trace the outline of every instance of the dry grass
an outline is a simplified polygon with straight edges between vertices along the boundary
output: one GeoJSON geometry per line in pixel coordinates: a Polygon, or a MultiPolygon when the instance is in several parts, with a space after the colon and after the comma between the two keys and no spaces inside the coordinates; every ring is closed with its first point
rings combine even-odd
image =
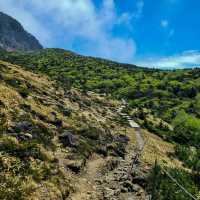
{"type": "Polygon", "coordinates": [[[178,160],[173,158],[170,154],[174,153],[174,145],[163,140],[159,137],[146,131],[144,131],[144,136],[146,143],[143,156],[142,158],[143,162],[144,162],[151,165],[155,163],[155,160],[159,160],[157,161],[162,165],[164,165],[173,168],[183,168],[183,167],[182,163],[178,160]]]}
{"type": "Polygon", "coordinates": [[[13,89],[8,87],[5,85],[1,84],[0,87],[0,100],[5,104],[7,108],[16,108],[22,100],[21,96],[13,89]]]}

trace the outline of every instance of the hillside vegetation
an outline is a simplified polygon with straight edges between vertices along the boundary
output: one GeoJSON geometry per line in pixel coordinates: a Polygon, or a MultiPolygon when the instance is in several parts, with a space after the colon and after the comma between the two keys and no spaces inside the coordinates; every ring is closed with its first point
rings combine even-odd
{"type": "Polygon", "coordinates": [[[0,155],[0,199],[8,200],[19,199],[66,199],[75,189],[74,182],[76,182],[76,173],[79,173],[84,167],[91,155],[95,153],[103,156],[120,157],[124,157],[126,144],[127,143],[119,142],[120,129],[124,129],[115,112],[118,103],[95,94],[87,95],[83,95],[76,89],[66,90],[62,89],[55,81],[51,81],[48,77],[34,74],[24,70],[20,67],[1,61],[0,62],[0,155]]]}
{"type": "Polygon", "coordinates": [[[65,88],[71,88],[72,86],[80,89],[83,91],[94,91],[98,93],[104,93],[118,99],[125,98],[129,103],[131,114],[135,117],[142,120],[143,125],[162,136],[168,137],[171,133],[167,132],[166,135],[167,128],[166,123],[151,123],[151,118],[154,117],[154,121],[160,122],[155,118],[159,118],[171,125],[172,122],[181,110],[187,114],[197,119],[200,117],[200,69],[188,70],[182,70],[166,71],[140,68],[136,66],[117,63],[101,59],[81,56],[71,52],[59,49],[45,49],[31,53],[8,53],[1,51],[0,58],[15,64],[18,64],[37,73],[42,73],[46,74],[54,80],[56,80],[65,88]],[[147,118],[144,116],[150,116],[147,118]]]}
{"type": "MultiPolygon", "coordinates": [[[[131,65],[117,63],[101,59],[81,56],[71,52],[59,49],[46,49],[29,53],[17,52],[9,53],[2,51],[0,53],[0,59],[15,64],[20,65],[24,68],[37,74],[29,78],[37,77],[39,84],[36,86],[37,81],[33,80],[33,87],[29,82],[18,80],[9,80],[9,78],[2,78],[4,85],[18,94],[14,99],[19,99],[23,98],[24,103],[17,104],[17,107],[24,110],[28,113],[29,117],[37,127],[41,125],[45,129],[46,126],[51,126],[45,132],[48,136],[42,134],[33,138],[45,148],[43,149],[55,148],[54,141],[56,141],[55,135],[59,136],[66,128],[75,132],[80,138],[79,144],[75,149],[76,159],[85,159],[93,152],[106,154],[102,149],[105,142],[113,146],[109,152],[112,155],[123,156],[124,146],[118,143],[113,144],[112,135],[117,131],[112,127],[122,126],[121,122],[116,121],[117,117],[112,110],[116,105],[117,100],[126,99],[129,105],[125,112],[131,116],[143,127],[156,134],[173,145],[176,151],[168,151],[164,154],[170,153],[165,161],[176,158],[183,162],[181,169],[168,167],[170,171],[193,195],[198,196],[200,173],[200,145],[200,69],[167,71],[141,68],[131,65]],[[103,94],[106,98],[113,99],[109,105],[102,99],[102,101],[88,97],[89,91],[103,94]],[[41,83],[43,76],[50,80],[41,83]],[[43,123],[39,125],[34,121],[38,119],[43,123]],[[65,107],[72,109],[69,114],[65,107]],[[51,103],[55,105],[48,104],[50,98],[51,103]],[[70,115],[64,118],[64,114],[70,115]],[[110,134],[111,130],[115,132],[110,134]],[[98,119],[102,119],[100,123],[98,119]]],[[[156,199],[164,200],[168,200],[168,191],[173,192],[169,199],[181,200],[186,199],[185,195],[181,191],[177,192],[177,186],[170,182],[166,176],[161,172],[159,166],[156,165],[150,177],[150,191],[156,199]]],[[[147,161],[151,158],[156,158],[160,157],[153,150],[149,150],[143,159],[147,161]],[[155,153],[155,156],[150,156],[155,153]]],[[[2,116],[15,116],[19,111],[10,112],[13,113],[2,116]]],[[[9,104],[13,105],[12,98],[9,97],[9,104]]],[[[4,109],[6,104],[4,101],[2,104],[4,109]]],[[[2,125],[2,130],[5,130],[5,125],[2,125]]],[[[19,117],[12,117],[12,121],[19,117]]],[[[156,144],[152,148],[157,149],[156,144]]],[[[4,67],[1,67],[3,74],[4,67]]],[[[153,161],[149,161],[152,165],[153,161]]],[[[32,72],[25,72],[28,74],[32,72]]]]}

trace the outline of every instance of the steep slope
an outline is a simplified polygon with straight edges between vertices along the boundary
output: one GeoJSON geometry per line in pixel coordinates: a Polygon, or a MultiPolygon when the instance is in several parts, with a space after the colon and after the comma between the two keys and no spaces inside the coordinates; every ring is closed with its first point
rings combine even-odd
{"type": "MultiPolygon", "coordinates": [[[[85,95],[74,89],[68,90],[61,87],[54,81],[50,81],[48,77],[34,74],[23,69],[15,65],[0,61],[0,145],[0,199],[8,200],[15,199],[39,199],[67,199],[71,197],[76,190],[76,186],[81,178],[79,174],[85,167],[91,169],[93,165],[98,168],[106,163],[107,159],[118,159],[126,154],[126,143],[123,138],[125,126],[120,121],[115,111],[119,103],[93,93],[85,95]],[[99,162],[95,162],[95,157],[100,158],[99,162]]],[[[89,176],[96,175],[96,169],[89,176]]]]}
{"type": "Polygon", "coordinates": [[[29,51],[40,49],[42,49],[42,47],[41,45],[36,38],[29,33],[25,31],[21,24],[13,18],[1,12],[0,13],[0,47],[5,50],[10,51],[14,51],[18,50],[29,51]]]}

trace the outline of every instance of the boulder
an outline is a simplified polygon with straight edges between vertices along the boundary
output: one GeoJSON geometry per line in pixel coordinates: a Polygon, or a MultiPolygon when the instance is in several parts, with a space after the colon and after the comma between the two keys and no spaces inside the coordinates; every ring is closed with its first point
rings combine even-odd
{"type": "Polygon", "coordinates": [[[136,176],[132,178],[132,182],[133,184],[137,184],[142,187],[145,187],[147,183],[147,181],[145,177],[143,176],[136,176]]]}
{"type": "Polygon", "coordinates": [[[120,134],[121,135],[117,135],[115,138],[115,141],[118,142],[124,143],[128,143],[130,140],[128,136],[120,134]]]}
{"type": "Polygon", "coordinates": [[[18,122],[15,126],[14,128],[16,132],[25,132],[30,131],[34,128],[33,127],[32,123],[31,123],[27,121],[21,121],[23,122],[18,122]]]}
{"type": "Polygon", "coordinates": [[[73,134],[69,131],[65,131],[64,133],[63,131],[63,134],[59,136],[59,138],[63,145],[69,147],[76,147],[78,144],[78,136],[77,136],[73,134]]]}
{"type": "Polygon", "coordinates": [[[66,166],[68,168],[74,172],[77,173],[79,173],[84,166],[85,166],[86,160],[84,159],[80,159],[82,160],[72,160],[67,163],[66,166]]]}

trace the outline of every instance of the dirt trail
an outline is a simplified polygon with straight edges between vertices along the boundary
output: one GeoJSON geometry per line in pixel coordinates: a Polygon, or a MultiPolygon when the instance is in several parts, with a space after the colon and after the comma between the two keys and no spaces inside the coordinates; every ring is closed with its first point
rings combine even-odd
{"type": "Polygon", "coordinates": [[[144,147],[144,140],[142,136],[141,129],[140,127],[139,129],[135,130],[136,138],[139,151],[142,151],[144,147]]]}
{"type": "Polygon", "coordinates": [[[82,173],[78,179],[78,181],[76,185],[76,192],[72,194],[73,195],[69,198],[72,200],[87,200],[98,199],[99,194],[97,190],[95,181],[98,177],[99,179],[100,174],[99,172],[101,167],[105,164],[106,160],[99,156],[95,154],[94,154],[88,162],[86,168],[82,173]]]}
{"type": "MultiPolygon", "coordinates": [[[[108,160],[99,156],[95,154],[90,159],[87,163],[85,170],[81,173],[77,179],[76,192],[71,195],[70,200],[130,200],[128,199],[142,200],[146,199],[145,196],[145,192],[142,187],[136,184],[132,184],[129,179],[128,175],[131,168],[132,162],[135,152],[135,148],[134,141],[130,141],[127,147],[127,153],[124,159],[118,159],[118,165],[114,170],[108,171],[104,174],[101,173],[102,167],[106,164],[108,160]]],[[[135,134],[135,138],[137,142],[137,147],[138,151],[142,151],[144,145],[144,141],[142,135],[140,126],[135,122],[127,115],[121,112],[125,106],[123,104],[118,110],[118,114],[127,119],[130,124],[131,130],[127,136],[132,140],[134,134],[135,134]]]]}
{"type": "Polygon", "coordinates": [[[118,110],[119,115],[120,115],[128,120],[130,127],[134,129],[135,131],[136,138],[137,142],[138,150],[141,151],[142,151],[142,148],[143,150],[145,144],[144,139],[143,139],[140,125],[138,124],[132,119],[131,118],[129,115],[122,112],[124,108],[126,108],[127,103],[126,102],[124,99],[122,102],[123,103],[121,107],[118,110]]]}

